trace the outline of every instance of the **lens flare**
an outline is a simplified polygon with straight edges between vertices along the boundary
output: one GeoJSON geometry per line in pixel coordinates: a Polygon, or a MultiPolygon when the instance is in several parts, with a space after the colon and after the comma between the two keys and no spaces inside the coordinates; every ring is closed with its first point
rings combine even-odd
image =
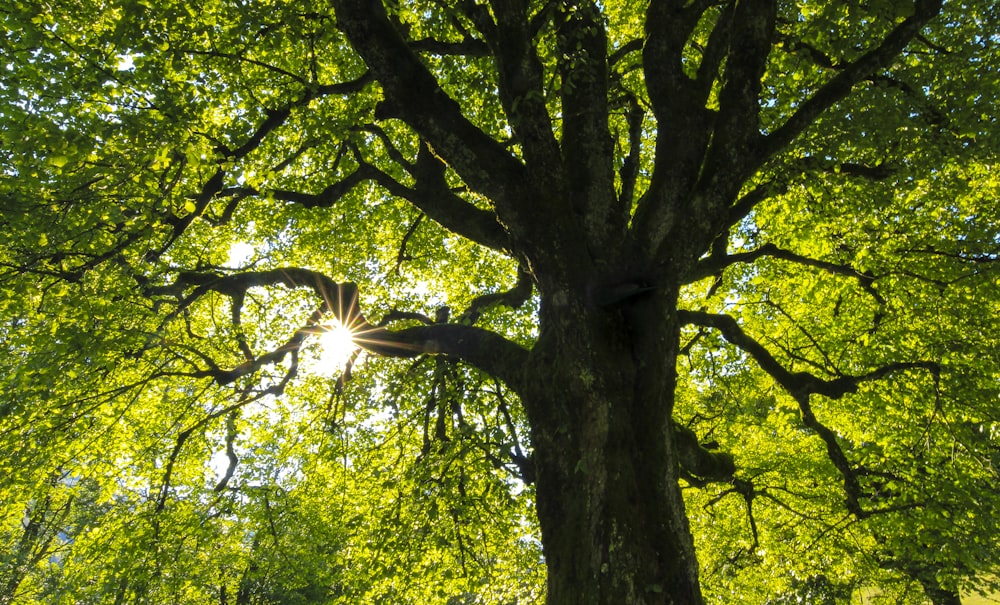
{"type": "Polygon", "coordinates": [[[354,336],[351,330],[336,320],[325,326],[325,330],[319,336],[319,343],[320,351],[319,364],[324,370],[334,373],[343,370],[358,347],[354,340],[354,336]]]}

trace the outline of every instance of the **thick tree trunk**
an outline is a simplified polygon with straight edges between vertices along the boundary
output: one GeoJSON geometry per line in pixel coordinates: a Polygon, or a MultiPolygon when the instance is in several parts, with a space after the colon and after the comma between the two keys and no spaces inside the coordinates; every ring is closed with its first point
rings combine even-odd
{"type": "Polygon", "coordinates": [[[538,510],[548,571],[548,601],[549,605],[644,604],[698,605],[701,601],[694,548],[678,483],[678,466],[671,425],[678,335],[675,313],[675,296],[658,291],[600,308],[563,292],[543,298],[542,333],[534,350],[532,368],[523,397],[530,416],[536,462],[538,510]]]}

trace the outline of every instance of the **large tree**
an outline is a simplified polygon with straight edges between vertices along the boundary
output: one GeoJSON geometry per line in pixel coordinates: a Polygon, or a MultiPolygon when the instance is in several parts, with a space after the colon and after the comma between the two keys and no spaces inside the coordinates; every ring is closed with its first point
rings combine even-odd
{"type": "Polygon", "coordinates": [[[993,96],[1000,87],[997,8],[987,1],[887,0],[854,3],[768,0],[623,2],[511,0],[151,3],[68,1],[3,6],[2,207],[3,487],[11,557],[5,565],[6,594],[113,601],[334,602],[339,598],[492,602],[534,594],[538,557],[530,528],[538,521],[548,604],[703,603],[702,588],[721,601],[739,578],[755,578],[761,593],[828,594],[898,577],[918,584],[935,603],[957,603],[960,588],[981,582],[995,559],[998,440],[996,393],[1000,226],[993,96]],[[369,355],[330,381],[305,367],[315,342],[337,320],[369,355]],[[406,568],[437,574],[439,591],[427,595],[406,568]],[[775,588],[760,578],[778,567],[798,580],[775,588]],[[810,543],[809,559],[781,544],[810,543]],[[451,580],[478,574],[478,588],[451,580]]]}

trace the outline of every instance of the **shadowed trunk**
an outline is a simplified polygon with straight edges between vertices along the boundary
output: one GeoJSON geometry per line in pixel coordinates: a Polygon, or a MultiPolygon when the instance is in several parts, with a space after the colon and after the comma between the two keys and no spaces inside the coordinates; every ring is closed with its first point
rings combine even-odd
{"type": "Polygon", "coordinates": [[[538,510],[549,577],[548,605],[621,604],[701,604],[697,564],[678,483],[678,467],[671,428],[678,332],[675,316],[662,310],[674,308],[675,295],[656,291],[611,307],[591,308],[561,293],[543,299],[541,339],[535,349],[524,399],[532,422],[536,461],[538,510]]]}

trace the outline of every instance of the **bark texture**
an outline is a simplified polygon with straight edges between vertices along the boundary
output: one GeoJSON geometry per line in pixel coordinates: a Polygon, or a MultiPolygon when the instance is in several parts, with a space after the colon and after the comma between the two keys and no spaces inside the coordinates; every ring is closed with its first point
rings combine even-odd
{"type": "Polygon", "coordinates": [[[654,311],[670,305],[669,295],[657,291],[609,308],[588,309],[584,301],[554,296],[543,309],[543,335],[532,352],[523,397],[528,410],[536,459],[538,511],[549,574],[549,604],[701,604],[695,555],[678,484],[678,469],[671,419],[677,337],[676,318],[654,311]]]}

